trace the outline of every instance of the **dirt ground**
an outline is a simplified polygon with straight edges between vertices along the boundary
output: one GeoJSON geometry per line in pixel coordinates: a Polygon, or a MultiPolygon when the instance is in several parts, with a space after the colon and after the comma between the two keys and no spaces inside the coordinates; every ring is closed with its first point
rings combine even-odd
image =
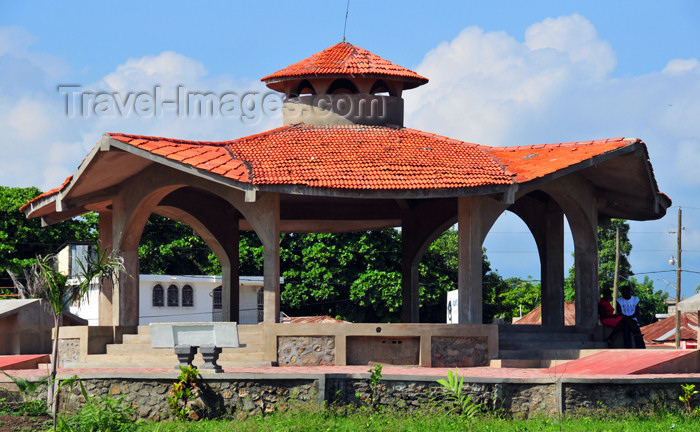
{"type": "Polygon", "coordinates": [[[0,432],[33,432],[51,429],[51,418],[48,416],[20,416],[0,415],[0,432]]]}

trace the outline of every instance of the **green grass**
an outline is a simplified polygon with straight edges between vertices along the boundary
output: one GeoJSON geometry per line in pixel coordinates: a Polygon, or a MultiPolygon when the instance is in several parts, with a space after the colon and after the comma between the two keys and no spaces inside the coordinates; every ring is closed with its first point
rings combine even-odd
{"type": "Polygon", "coordinates": [[[640,413],[636,414],[602,413],[583,416],[573,416],[562,418],[561,429],[557,418],[509,419],[488,415],[470,419],[433,410],[422,410],[418,412],[375,412],[364,409],[300,407],[289,411],[271,414],[264,417],[260,415],[224,421],[176,422],[142,423],[137,431],[170,432],[201,431],[205,432],[242,431],[267,431],[282,432],[289,431],[350,432],[361,431],[384,432],[413,431],[471,431],[475,432],[526,431],[599,431],[622,432],[683,431],[698,430],[700,419],[680,413],[640,413]]]}

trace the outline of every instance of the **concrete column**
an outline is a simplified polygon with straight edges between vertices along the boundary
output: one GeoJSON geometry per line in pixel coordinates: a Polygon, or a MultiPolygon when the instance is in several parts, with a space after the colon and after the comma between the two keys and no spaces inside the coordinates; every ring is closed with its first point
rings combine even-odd
{"type": "MultiPolygon", "coordinates": [[[[98,304],[98,325],[103,326],[109,326],[113,325],[113,292],[112,279],[104,280],[100,288],[98,304]]],[[[98,247],[101,251],[112,252],[112,212],[99,212],[98,233],[99,237],[98,242],[98,247]]]]}
{"type": "Polygon", "coordinates": [[[458,254],[459,258],[458,285],[459,300],[458,307],[459,324],[481,324],[483,311],[482,296],[482,239],[481,226],[482,222],[479,202],[479,198],[467,196],[458,197],[458,254]]]}
{"type": "Polygon", "coordinates": [[[226,245],[225,246],[228,257],[228,262],[222,262],[222,321],[239,322],[240,298],[239,275],[239,223],[238,218],[234,218],[227,227],[226,245]]]}
{"type": "Polygon", "coordinates": [[[416,231],[417,228],[413,218],[409,217],[403,220],[401,236],[402,236],[402,253],[401,257],[402,263],[402,322],[407,323],[419,323],[419,274],[418,270],[419,262],[416,258],[417,251],[415,245],[417,240],[416,231]]]}
{"type": "Polygon", "coordinates": [[[598,313],[597,306],[599,299],[597,261],[598,261],[597,250],[597,240],[595,234],[579,244],[575,244],[575,278],[576,324],[577,328],[583,331],[592,330],[596,326],[598,319],[598,313]]]}
{"type": "Polygon", "coordinates": [[[264,308],[264,323],[279,323],[280,307],[280,206],[278,194],[267,194],[265,201],[260,200],[259,204],[265,207],[265,219],[262,230],[258,232],[264,248],[264,290],[263,294],[264,308]]]}
{"type": "Polygon", "coordinates": [[[544,218],[545,229],[544,250],[541,254],[542,318],[542,325],[560,327],[564,327],[564,223],[563,210],[550,198],[544,218]]]}

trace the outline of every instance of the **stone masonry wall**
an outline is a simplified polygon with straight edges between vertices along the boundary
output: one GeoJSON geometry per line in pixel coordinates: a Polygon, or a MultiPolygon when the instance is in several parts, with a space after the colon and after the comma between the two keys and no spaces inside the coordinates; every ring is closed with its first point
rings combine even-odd
{"type": "Polygon", "coordinates": [[[335,340],[334,336],[278,336],[278,366],[306,366],[335,365],[335,340]]]}
{"type": "MultiPolygon", "coordinates": [[[[613,411],[649,410],[660,407],[679,408],[678,396],[681,392],[681,384],[700,384],[700,377],[681,378],[653,378],[609,380],[556,379],[552,380],[534,379],[504,380],[496,378],[489,382],[464,382],[463,392],[471,396],[475,403],[482,403],[484,410],[501,410],[516,417],[525,418],[535,415],[553,416],[560,410],[569,413],[589,412],[594,410],[613,411]]],[[[251,379],[208,377],[201,380],[202,399],[212,416],[227,414],[235,416],[286,410],[293,403],[344,403],[364,404],[371,394],[368,378],[362,379],[355,376],[317,375],[306,378],[291,378],[270,374],[270,377],[251,379]]],[[[170,418],[166,397],[175,379],[144,378],[85,378],[83,383],[90,395],[110,395],[124,398],[136,411],[137,417],[157,420],[170,418]]],[[[414,380],[398,379],[381,379],[378,404],[398,409],[413,410],[441,400],[444,392],[434,380],[419,376],[414,380]]],[[[81,402],[80,391],[75,387],[69,410],[76,410],[81,402]]],[[[62,392],[61,405],[65,407],[66,392],[62,392]]]]}
{"type": "Polygon", "coordinates": [[[431,360],[432,367],[462,367],[485,366],[489,365],[488,344],[488,337],[432,337],[431,360]]]}
{"type": "MultiPolygon", "coordinates": [[[[207,379],[198,381],[198,385],[202,390],[202,400],[212,418],[225,414],[234,415],[246,415],[264,413],[287,409],[290,403],[297,401],[304,403],[318,403],[318,380],[229,380],[207,379]]],[[[83,384],[89,396],[109,395],[115,397],[121,397],[135,409],[138,418],[157,420],[170,419],[171,415],[166,400],[175,379],[163,380],[157,379],[82,379],[83,384]]],[[[77,410],[84,400],[77,384],[73,389],[67,408],[70,412],[77,410]]],[[[68,392],[63,390],[60,397],[61,409],[65,409],[68,392]]]]}

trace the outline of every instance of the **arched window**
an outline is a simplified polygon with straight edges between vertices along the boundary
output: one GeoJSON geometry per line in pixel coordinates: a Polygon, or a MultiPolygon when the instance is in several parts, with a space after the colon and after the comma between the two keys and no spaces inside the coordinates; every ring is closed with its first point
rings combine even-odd
{"type": "Polygon", "coordinates": [[[193,307],[193,301],[194,303],[193,296],[193,290],[192,286],[188,285],[185,285],[182,289],[182,306],[185,307],[193,307]]]}
{"type": "Polygon", "coordinates": [[[164,305],[164,292],[163,287],[159,284],[158,284],[153,287],[152,294],[152,306],[155,307],[163,307],[164,305]]]}
{"type": "Polygon", "coordinates": [[[167,306],[170,307],[178,307],[179,305],[179,295],[178,288],[177,286],[173,284],[168,287],[167,292],[167,306]]]}
{"type": "Polygon", "coordinates": [[[389,89],[388,87],[384,81],[380,79],[375,82],[372,87],[370,91],[370,94],[379,95],[381,94],[390,95],[389,89]]]}
{"type": "Polygon", "coordinates": [[[312,84],[307,80],[302,80],[304,81],[301,81],[297,88],[297,89],[296,93],[292,96],[300,96],[304,94],[306,94],[315,95],[316,93],[314,88],[312,84]]]}
{"type": "Polygon", "coordinates": [[[222,308],[222,288],[221,286],[214,288],[212,295],[213,300],[212,307],[213,310],[221,310],[222,308]]]}
{"type": "Polygon", "coordinates": [[[334,81],[329,88],[327,92],[329,94],[354,94],[358,93],[358,90],[354,83],[349,80],[344,78],[341,78],[334,81]]]}

